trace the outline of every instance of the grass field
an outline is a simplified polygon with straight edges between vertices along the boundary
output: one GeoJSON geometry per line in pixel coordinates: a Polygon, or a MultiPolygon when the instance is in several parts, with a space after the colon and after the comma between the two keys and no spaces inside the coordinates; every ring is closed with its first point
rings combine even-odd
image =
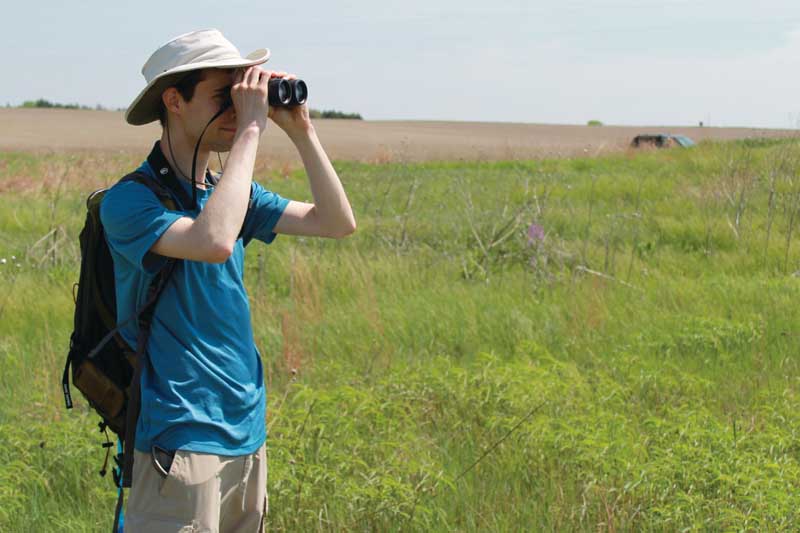
{"type": "MultiPolygon", "coordinates": [[[[360,225],[356,235],[341,241],[280,237],[269,247],[254,242],[248,249],[246,276],[257,343],[263,355],[268,389],[269,531],[795,531],[800,529],[800,260],[800,146],[791,139],[702,143],[698,148],[584,159],[501,162],[386,164],[336,163],[360,225]]],[[[77,234],[82,224],[85,196],[95,187],[111,183],[139,161],[128,154],[0,153],[0,288],[0,531],[107,531],[116,495],[110,480],[97,476],[104,457],[96,417],[80,399],[72,412],[65,411],[59,383],[71,328],[72,286],[78,275],[77,234]]],[[[309,199],[303,172],[262,174],[261,183],[290,198],[309,199]]]]}

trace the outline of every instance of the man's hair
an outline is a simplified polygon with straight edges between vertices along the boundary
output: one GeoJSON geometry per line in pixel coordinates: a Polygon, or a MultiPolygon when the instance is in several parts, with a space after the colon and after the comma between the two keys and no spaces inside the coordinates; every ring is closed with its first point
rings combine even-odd
{"type": "MultiPolygon", "coordinates": [[[[205,70],[200,69],[191,71],[186,75],[173,84],[168,87],[175,87],[184,100],[188,102],[192,100],[197,84],[205,79],[205,70]]],[[[166,117],[167,113],[163,100],[159,100],[158,117],[162,127],[166,124],[166,117]]]]}

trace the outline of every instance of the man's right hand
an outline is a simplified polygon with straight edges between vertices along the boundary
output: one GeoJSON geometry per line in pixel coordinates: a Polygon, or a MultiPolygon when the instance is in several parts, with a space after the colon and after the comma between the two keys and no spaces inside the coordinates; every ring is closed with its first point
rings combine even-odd
{"type": "Polygon", "coordinates": [[[253,66],[245,69],[237,69],[234,75],[231,91],[231,96],[236,116],[237,128],[237,135],[250,128],[257,128],[259,135],[266,129],[269,109],[268,98],[268,83],[274,73],[257,66],[253,66]]]}

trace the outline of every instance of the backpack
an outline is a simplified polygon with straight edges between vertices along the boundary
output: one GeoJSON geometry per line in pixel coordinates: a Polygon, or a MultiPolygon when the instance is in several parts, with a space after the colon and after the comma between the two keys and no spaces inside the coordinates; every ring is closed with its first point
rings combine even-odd
{"type": "MultiPolygon", "coordinates": [[[[98,425],[101,433],[105,433],[106,441],[102,445],[106,450],[105,460],[99,474],[105,476],[113,443],[108,436],[108,428],[118,436],[118,449],[114,457],[116,465],[112,472],[115,485],[119,490],[114,530],[119,522],[122,504],[122,488],[130,487],[133,462],[133,447],[139,410],[139,381],[141,369],[147,362],[146,347],[152,318],[158,299],[180,259],[168,259],[153,279],[148,289],[144,305],[121,323],[116,315],[116,299],[114,265],[100,217],[100,206],[107,189],[100,189],[90,194],[86,200],[87,216],[79,237],[81,256],[79,282],[72,288],[75,302],[74,325],[62,378],[62,385],[66,408],[71,409],[73,405],[69,384],[70,368],[73,384],[102,418],[98,425]],[[133,349],[120,335],[120,329],[134,320],[138,321],[137,350],[133,349]]],[[[122,178],[120,182],[134,181],[149,188],[167,209],[174,210],[191,205],[191,199],[173,175],[163,176],[161,180],[136,172],[122,178]]],[[[250,203],[245,219],[250,215],[254,191],[251,185],[250,203]]],[[[208,173],[211,184],[216,185],[219,177],[208,173]]]]}

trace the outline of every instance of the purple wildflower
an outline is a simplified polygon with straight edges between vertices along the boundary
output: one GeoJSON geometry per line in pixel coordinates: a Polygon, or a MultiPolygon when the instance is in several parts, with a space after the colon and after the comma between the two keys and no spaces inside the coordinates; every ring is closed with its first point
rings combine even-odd
{"type": "Polygon", "coordinates": [[[544,240],[545,234],[543,227],[533,222],[529,227],[527,232],[528,238],[528,244],[533,245],[544,240]]]}

